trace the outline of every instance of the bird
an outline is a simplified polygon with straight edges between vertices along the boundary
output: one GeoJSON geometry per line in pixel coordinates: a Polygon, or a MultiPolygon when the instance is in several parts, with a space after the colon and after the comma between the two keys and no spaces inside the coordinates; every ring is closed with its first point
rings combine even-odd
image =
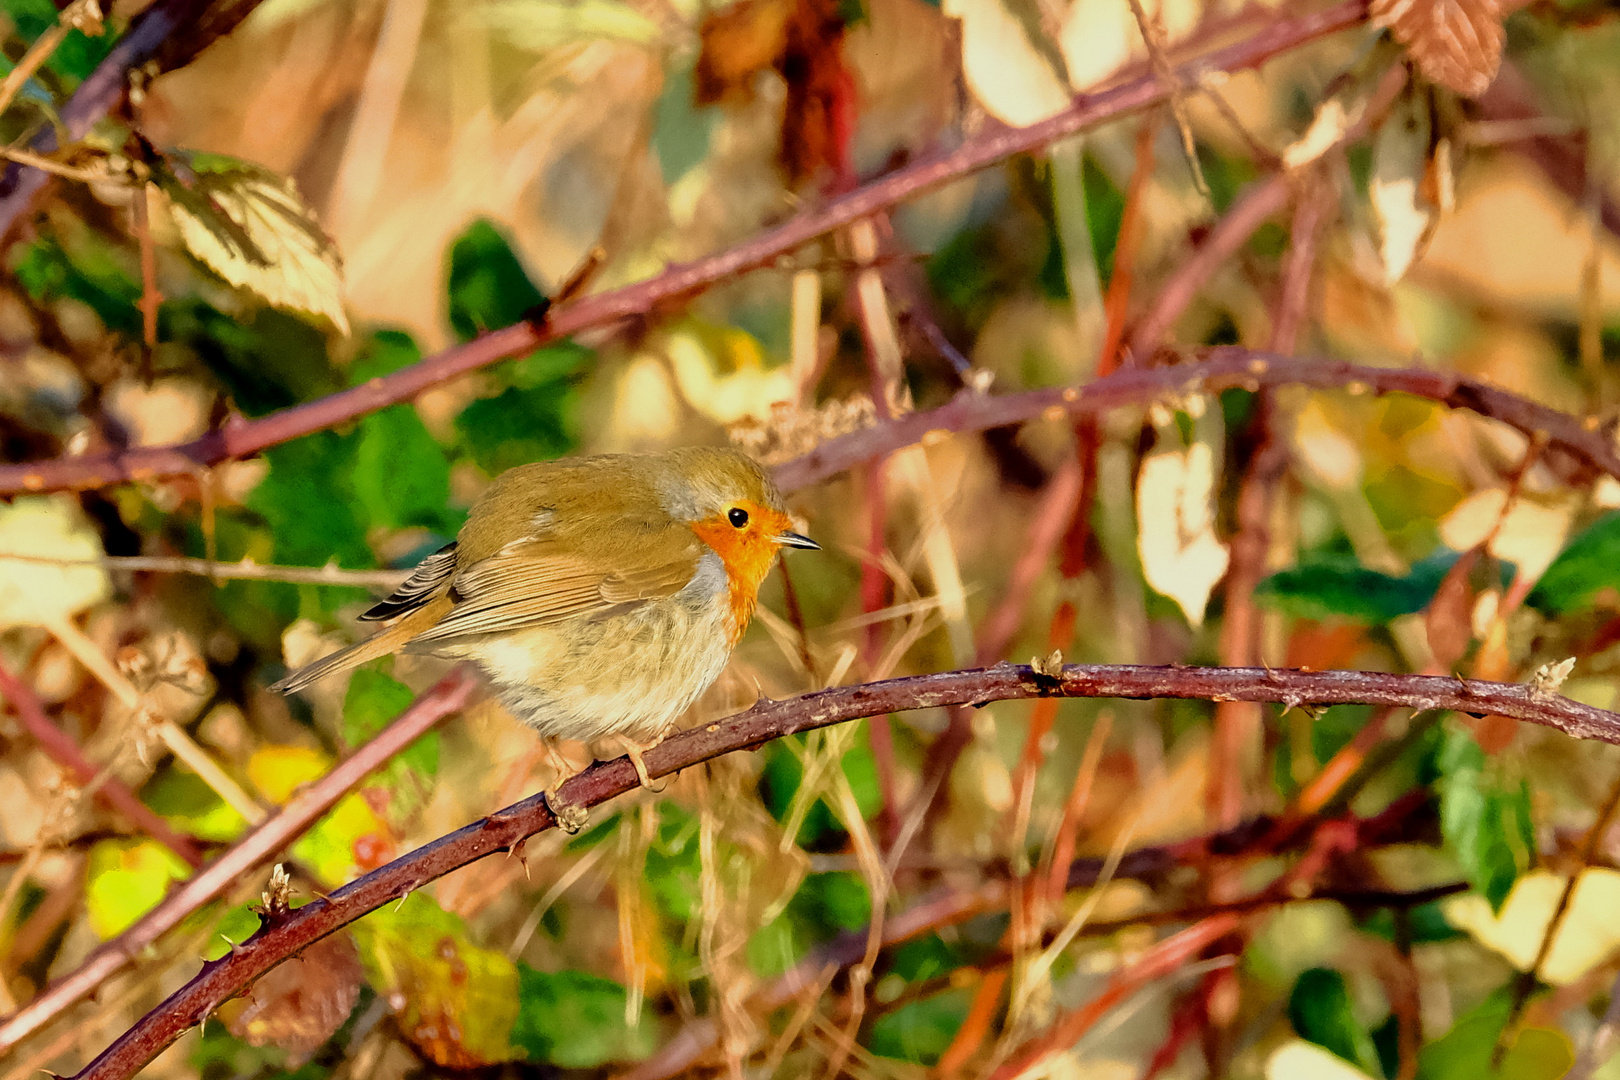
{"type": "Polygon", "coordinates": [[[760,587],[782,548],[819,549],[819,544],[795,530],[780,493],[764,469],[739,449],[687,446],[660,452],[572,457],[517,466],[499,475],[475,502],[454,541],[423,559],[396,591],[358,617],[387,624],[381,631],[286,675],[271,688],[287,694],[368,661],[401,651],[474,661],[509,712],[544,736],[558,775],[545,797],[559,823],[573,832],[586,821],[583,808],[564,804],[556,793],[571,771],[554,746],[555,738],[592,742],[614,736],[624,747],[643,786],[652,788],[643,755],[675,729],[676,721],[719,676],[755,611],[760,587]]]}

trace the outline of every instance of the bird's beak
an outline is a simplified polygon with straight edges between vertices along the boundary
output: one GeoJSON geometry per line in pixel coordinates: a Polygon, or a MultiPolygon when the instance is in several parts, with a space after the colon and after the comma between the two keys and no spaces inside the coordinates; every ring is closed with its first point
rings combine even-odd
{"type": "Polygon", "coordinates": [[[790,547],[813,550],[821,550],[820,545],[805,535],[790,530],[773,536],[774,541],[780,545],[790,547]]]}

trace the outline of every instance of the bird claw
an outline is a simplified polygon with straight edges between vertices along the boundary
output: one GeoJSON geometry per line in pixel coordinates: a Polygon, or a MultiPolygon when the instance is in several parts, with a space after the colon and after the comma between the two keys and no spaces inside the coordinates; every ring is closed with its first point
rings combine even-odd
{"type": "Polygon", "coordinates": [[[572,836],[578,833],[589,823],[589,812],[587,807],[563,801],[555,791],[543,791],[542,795],[548,808],[559,828],[572,836]]]}

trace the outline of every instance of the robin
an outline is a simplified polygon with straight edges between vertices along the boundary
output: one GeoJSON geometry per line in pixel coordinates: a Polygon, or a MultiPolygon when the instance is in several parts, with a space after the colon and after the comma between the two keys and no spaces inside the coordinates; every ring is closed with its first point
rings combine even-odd
{"type": "MultiPolygon", "coordinates": [[[[472,660],[485,672],[508,711],[544,736],[590,742],[611,736],[624,745],[644,786],[651,786],[642,754],[668,735],[676,720],[720,675],[756,607],[758,589],[783,547],[820,549],[815,542],[794,530],[778,490],[761,467],[741,452],[724,448],[683,448],[660,453],[593,456],[529,464],[506,471],[478,498],[456,540],[425,559],[394,593],[359,617],[389,623],[382,631],[287,675],[271,688],[289,694],[327,676],[399,650],[472,660]]],[[[560,823],[574,830],[585,823],[584,809],[560,805],[549,797],[560,823]]],[[[552,747],[553,762],[561,765],[553,794],[570,772],[552,747]]]]}

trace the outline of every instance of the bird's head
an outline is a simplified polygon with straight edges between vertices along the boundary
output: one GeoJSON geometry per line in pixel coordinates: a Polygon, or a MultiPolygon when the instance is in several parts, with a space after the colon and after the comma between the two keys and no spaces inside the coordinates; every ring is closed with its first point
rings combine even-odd
{"type": "Polygon", "coordinates": [[[674,474],[663,494],[672,513],[689,523],[695,534],[720,557],[727,570],[740,628],[752,610],[755,595],[779,551],[785,547],[819,549],[818,543],[795,531],[779,491],[761,466],[735,449],[699,447],[673,451],[670,459],[674,474]]]}

